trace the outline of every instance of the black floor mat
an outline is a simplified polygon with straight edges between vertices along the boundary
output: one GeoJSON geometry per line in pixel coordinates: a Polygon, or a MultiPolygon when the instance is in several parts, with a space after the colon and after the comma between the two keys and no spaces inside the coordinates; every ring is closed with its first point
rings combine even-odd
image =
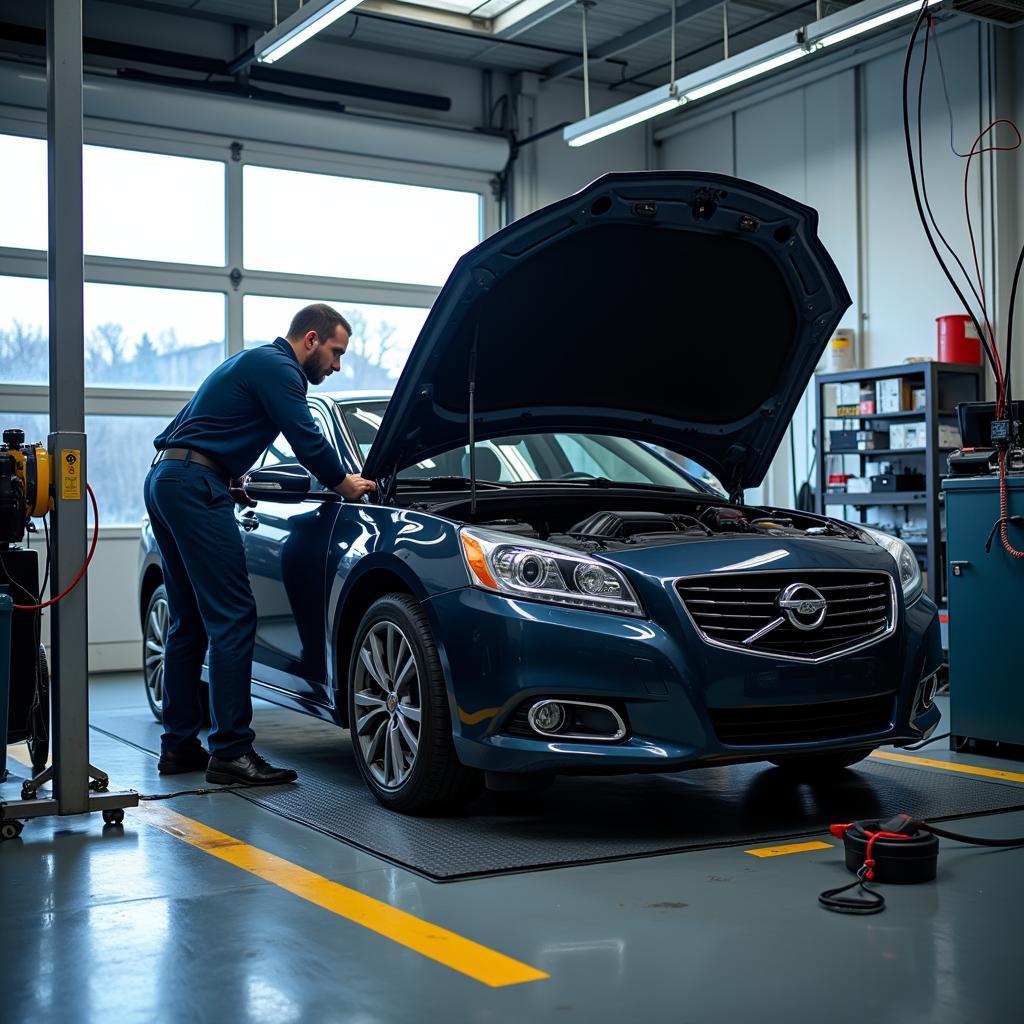
{"type": "MultiPolygon", "coordinates": [[[[547,792],[513,800],[485,793],[456,818],[408,818],[383,809],[369,794],[355,767],[345,730],[258,702],[254,723],[259,751],[274,762],[296,768],[300,774],[299,785],[238,793],[256,804],[438,881],[654,855],[735,844],[754,845],[823,833],[831,822],[888,816],[901,811],[932,820],[1005,810],[1024,805],[1024,787],[917,769],[871,759],[821,785],[799,784],[764,763],[658,775],[560,779],[547,792]]],[[[159,750],[160,727],[142,710],[94,714],[93,727],[149,751],[159,750]]]]}

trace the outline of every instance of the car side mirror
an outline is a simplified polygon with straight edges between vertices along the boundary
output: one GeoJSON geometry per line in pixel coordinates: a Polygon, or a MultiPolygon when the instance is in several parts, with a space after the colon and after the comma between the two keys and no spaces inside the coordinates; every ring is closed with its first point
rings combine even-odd
{"type": "Polygon", "coordinates": [[[313,482],[310,474],[303,467],[296,465],[280,465],[255,470],[243,477],[242,485],[245,492],[253,501],[265,500],[289,503],[301,502],[310,496],[313,482]]]}

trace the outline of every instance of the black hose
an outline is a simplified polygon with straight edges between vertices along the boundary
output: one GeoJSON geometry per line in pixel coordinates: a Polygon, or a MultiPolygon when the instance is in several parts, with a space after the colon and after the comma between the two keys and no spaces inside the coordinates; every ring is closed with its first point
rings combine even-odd
{"type": "Polygon", "coordinates": [[[904,138],[911,181],[917,211],[928,242],[939,265],[976,329],[986,357],[995,377],[999,377],[997,366],[991,347],[979,321],[962,290],[949,270],[940,252],[930,229],[922,200],[914,158],[912,135],[910,125],[909,98],[910,69],[914,47],[922,24],[928,12],[927,0],[923,0],[921,9],[917,17],[906,52],[902,78],[902,108],[904,131],[904,138]]]}

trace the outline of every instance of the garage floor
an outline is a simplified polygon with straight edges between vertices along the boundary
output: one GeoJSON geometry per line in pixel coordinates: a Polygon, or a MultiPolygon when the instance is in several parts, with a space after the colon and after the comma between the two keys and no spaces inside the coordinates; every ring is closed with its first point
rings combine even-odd
{"type": "MultiPolygon", "coordinates": [[[[148,803],[105,832],[97,816],[28,823],[20,839],[0,845],[3,1018],[28,1022],[211,1020],[292,1022],[637,1021],[695,1022],[764,1020],[989,1021],[1014,1019],[1024,988],[1013,962],[1024,906],[1024,850],[979,850],[943,841],[938,880],[930,885],[884,888],[890,905],[881,916],[858,918],[825,913],[815,903],[818,891],[848,881],[837,842],[826,836],[827,847],[759,857],[736,847],[438,885],[228,794],[148,803]]],[[[152,756],[93,732],[92,759],[120,786],[150,793],[201,785],[201,776],[160,779],[152,756]]],[[[999,781],[1024,788],[1024,764],[949,753],[941,741],[915,756],[949,765],[974,765],[1010,774],[999,781]]],[[[92,708],[138,707],[143,693],[137,677],[94,678],[92,708]]],[[[983,835],[1024,835],[1024,810],[960,821],[953,827],[983,835]]],[[[18,748],[9,749],[8,768],[24,775],[18,748]]],[[[941,773],[949,769],[921,764],[915,770],[941,773]]]]}

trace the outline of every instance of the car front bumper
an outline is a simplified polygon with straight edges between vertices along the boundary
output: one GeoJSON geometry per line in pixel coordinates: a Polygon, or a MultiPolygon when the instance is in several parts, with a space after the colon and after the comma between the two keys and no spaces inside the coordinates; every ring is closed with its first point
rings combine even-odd
{"type": "Polygon", "coordinates": [[[895,633],[864,649],[817,664],[716,649],[704,642],[682,612],[665,622],[560,607],[546,603],[516,600],[468,587],[432,597],[424,605],[432,621],[448,683],[455,745],[462,763],[492,772],[578,774],[661,771],[917,742],[931,733],[940,719],[938,708],[919,706],[920,685],[940,668],[942,657],[937,608],[926,596],[903,609],[895,633]],[[770,742],[723,742],[716,731],[716,713],[744,714],[760,708],[784,717],[791,708],[806,717],[809,709],[829,702],[849,702],[890,693],[889,709],[867,732],[838,728],[835,734],[800,743],[775,734],[770,742]],[[625,713],[627,737],[617,742],[568,740],[513,734],[511,716],[526,700],[560,698],[608,702],[625,713]]]}

